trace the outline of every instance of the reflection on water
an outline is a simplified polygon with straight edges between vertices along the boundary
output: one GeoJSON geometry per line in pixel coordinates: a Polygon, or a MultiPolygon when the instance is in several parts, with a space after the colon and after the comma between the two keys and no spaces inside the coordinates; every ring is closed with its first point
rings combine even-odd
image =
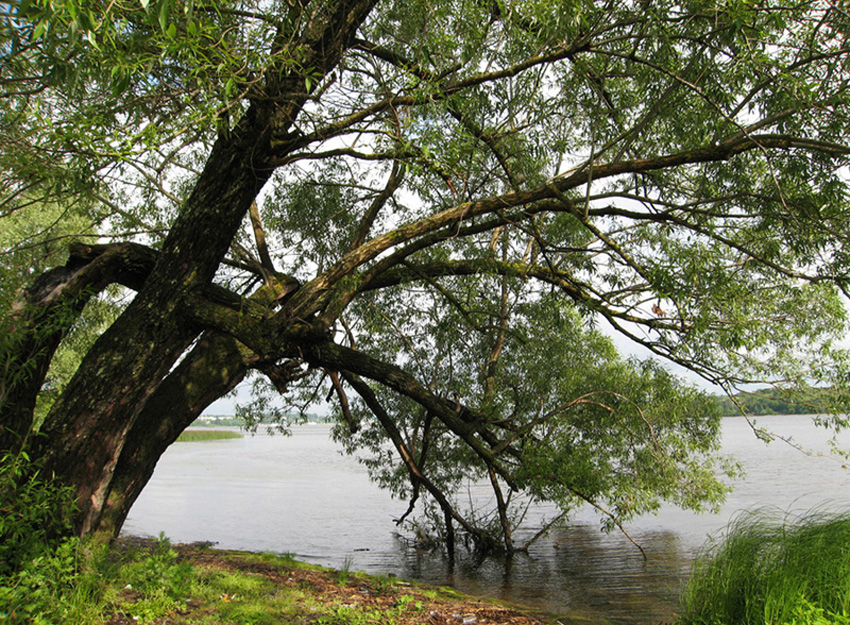
{"type": "Polygon", "coordinates": [[[678,536],[673,531],[645,533],[640,542],[650,556],[647,562],[628,540],[620,535],[601,534],[597,525],[573,525],[554,532],[550,539],[538,545],[527,555],[517,554],[506,564],[502,558],[489,558],[479,561],[460,559],[453,574],[449,573],[444,561],[431,555],[408,556],[403,574],[434,583],[449,583],[464,591],[479,595],[501,597],[555,614],[591,618],[596,624],[605,620],[629,622],[659,622],[670,619],[678,603],[678,595],[687,570],[687,559],[682,551],[678,536]]]}
{"type": "MultiPolygon", "coordinates": [[[[723,428],[724,451],[742,460],[748,473],[718,515],[697,515],[665,506],[658,516],[641,518],[628,527],[630,534],[647,552],[647,562],[622,534],[602,534],[593,510],[581,510],[568,525],[534,544],[529,553],[509,560],[458,558],[452,572],[439,554],[416,551],[397,538],[393,520],[405,511],[407,503],[394,500],[371,484],[357,461],[340,455],[328,436],[328,426],[297,426],[292,437],[258,435],[241,439],[176,444],[163,456],[151,481],[129,515],[124,532],[154,536],[162,531],[174,541],[210,540],[225,548],[292,553],[309,562],[449,584],[474,594],[504,598],[557,614],[603,622],[654,623],[672,620],[678,606],[678,595],[694,555],[709,535],[719,533],[736,511],[765,506],[801,511],[821,506],[840,509],[850,503],[850,475],[831,457],[805,455],[779,441],[766,446],[756,440],[744,419],[725,419],[723,428]]],[[[800,416],[763,418],[762,424],[810,449],[825,451],[827,435],[800,416]]]]}

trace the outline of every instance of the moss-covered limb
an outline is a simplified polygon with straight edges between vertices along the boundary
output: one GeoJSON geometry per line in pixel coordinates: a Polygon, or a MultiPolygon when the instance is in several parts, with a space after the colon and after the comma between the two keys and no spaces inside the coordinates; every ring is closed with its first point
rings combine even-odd
{"type": "Polygon", "coordinates": [[[141,287],[157,258],[156,251],[141,245],[130,243],[95,245],[72,243],[69,247],[69,258],[64,266],[52,269],[39,276],[14,304],[4,323],[4,335],[0,343],[0,445],[0,452],[16,452],[22,448],[33,424],[33,413],[37,396],[43,384],[52,359],[61,341],[76,322],[90,299],[111,284],[120,284],[136,289],[141,287]]]}
{"type": "Polygon", "coordinates": [[[501,261],[491,258],[456,260],[416,264],[411,263],[403,267],[397,267],[374,277],[360,287],[362,291],[369,291],[420,280],[450,276],[459,276],[489,274],[524,279],[533,278],[557,286],[576,300],[581,301],[590,297],[568,272],[558,270],[535,264],[501,261]]]}
{"type": "Polygon", "coordinates": [[[202,299],[196,299],[191,307],[197,321],[227,332],[254,350],[263,361],[294,355],[315,367],[348,372],[373,380],[414,400],[432,413],[467,444],[486,465],[493,468],[514,489],[515,481],[510,471],[497,457],[494,447],[509,455],[517,453],[512,447],[504,445],[487,426],[489,420],[467,407],[441,398],[429,390],[414,377],[396,366],[376,359],[362,352],[336,344],[328,340],[321,331],[307,324],[292,323],[288,326],[277,327],[280,320],[269,321],[259,314],[238,312],[202,299]]]}
{"type": "MultiPolygon", "coordinates": [[[[335,287],[339,281],[350,277],[355,270],[389,250],[449,227],[454,227],[467,220],[554,199],[566,203],[567,210],[577,212],[576,207],[563,195],[588,183],[589,174],[586,168],[578,168],[535,187],[469,202],[464,202],[402,226],[370,240],[345,254],[339,261],[305,285],[293,298],[293,309],[303,313],[317,295],[335,287]]],[[[598,181],[618,176],[663,170],[692,164],[725,162],[740,154],[756,150],[782,150],[797,149],[834,154],[846,154],[850,149],[835,145],[808,141],[791,136],[767,134],[755,136],[733,137],[719,144],[650,158],[619,161],[605,164],[594,165],[592,179],[598,181]]]]}

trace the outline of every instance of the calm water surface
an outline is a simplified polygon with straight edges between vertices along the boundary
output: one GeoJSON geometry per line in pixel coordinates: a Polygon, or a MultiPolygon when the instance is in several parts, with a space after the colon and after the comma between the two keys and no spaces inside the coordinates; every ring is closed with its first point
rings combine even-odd
{"type": "MultiPolygon", "coordinates": [[[[850,509],[850,474],[836,458],[825,455],[827,435],[804,417],[762,417],[758,423],[816,453],[808,456],[782,442],[759,443],[744,419],[726,418],[723,425],[724,452],[743,461],[747,473],[718,515],[697,515],[665,507],[658,516],[640,518],[627,528],[648,554],[647,562],[623,535],[600,533],[598,519],[590,509],[578,512],[567,527],[534,544],[528,555],[513,558],[509,563],[495,557],[481,561],[460,560],[451,573],[440,555],[418,552],[397,538],[394,520],[406,510],[406,502],[395,500],[372,484],[356,460],[341,455],[328,437],[328,425],[296,426],[291,437],[259,435],[240,439],[174,444],[161,459],[153,477],[129,515],[123,531],[130,534],[156,535],[163,531],[172,541],[215,541],[222,548],[294,553],[300,559],[320,564],[452,585],[465,591],[502,598],[560,615],[565,624],[578,617],[596,623],[658,623],[672,620],[678,608],[678,596],[694,554],[710,536],[721,534],[728,521],[740,510],[768,506],[800,513],[815,508],[850,509]]],[[[840,442],[850,449],[850,435],[840,442]]]]}

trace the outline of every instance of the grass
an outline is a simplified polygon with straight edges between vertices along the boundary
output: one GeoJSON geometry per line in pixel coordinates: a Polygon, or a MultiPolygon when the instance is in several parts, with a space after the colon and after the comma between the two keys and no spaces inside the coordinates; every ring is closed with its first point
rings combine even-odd
{"type": "Polygon", "coordinates": [[[192,442],[229,439],[242,438],[241,434],[237,432],[225,430],[185,430],[179,436],[176,442],[192,442]]]}
{"type": "Polygon", "coordinates": [[[682,625],[850,625],[850,515],[812,513],[793,519],[764,511],[743,514],[730,525],[723,540],[710,546],[696,561],[683,597],[683,613],[677,622],[682,625]]]}
{"type": "Polygon", "coordinates": [[[91,551],[77,541],[63,547],[52,562],[39,561],[22,577],[0,579],[0,624],[69,625],[216,625],[224,623],[244,625],[296,624],[301,625],[453,625],[464,620],[482,625],[542,625],[542,620],[495,603],[476,600],[448,589],[421,586],[389,577],[375,577],[352,571],[339,572],[295,561],[291,556],[213,550],[197,546],[172,546],[163,536],[158,540],[124,539],[114,548],[91,551]]]}

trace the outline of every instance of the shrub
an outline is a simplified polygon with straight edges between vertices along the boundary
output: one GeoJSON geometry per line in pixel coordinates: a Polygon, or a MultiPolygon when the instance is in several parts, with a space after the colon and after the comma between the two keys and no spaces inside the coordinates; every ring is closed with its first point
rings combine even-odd
{"type": "Polygon", "coordinates": [[[74,509],[73,491],[42,477],[27,455],[22,452],[17,455],[7,455],[0,459],[0,576],[11,575],[36,558],[52,552],[64,538],[72,534],[72,516],[74,509]]]}
{"type": "Polygon", "coordinates": [[[159,538],[154,542],[149,554],[144,557],[125,565],[122,576],[131,588],[144,594],[161,593],[172,599],[184,598],[189,591],[196,578],[195,570],[189,562],[181,561],[176,551],[171,548],[170,540],[161,533],[159,538]]]}
{"type": "Polygon", "coordinates": [[[12,625],[23,624],[88,623],[97,612],[102,586],[95,571],[91,567],[94,563],[91,552],[83,548],[81,541],[72,537],[73,492],[43,477],[24,452],[17,455],[7,455],[0,460],[0,623],[12,625]]]}
{"type": "Polygon", "coordinates": [[[84,548],[79,539],[71,538],[61,542],[51,551],[45,551],[32,559],[22,563],[19,569],[11,574],[0,577],[0,623],[11,625],[55,625],[63,623],[94,623],[102,608],[103,585],[90,552],[84,548]]]}

